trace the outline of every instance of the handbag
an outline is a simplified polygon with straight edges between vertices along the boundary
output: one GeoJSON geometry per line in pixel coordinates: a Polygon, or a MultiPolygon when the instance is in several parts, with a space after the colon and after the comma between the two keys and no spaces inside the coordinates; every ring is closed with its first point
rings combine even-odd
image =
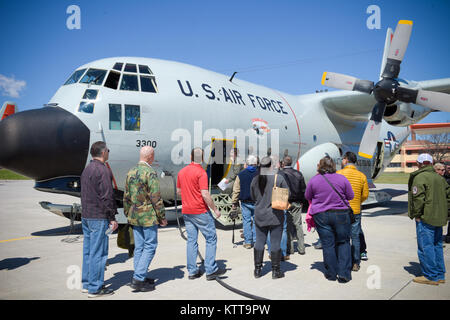
{"type": "Polygon", "coordinates": [[[332,188],[338,195],[346,206],[348,207],[349,211],[350,220],[352,224],[356,222],[356,220],[354,216],[354,213],[352,209],[347,202],[347,200],[346,202],[340,193],[339,193],[325,176],[326,175],[322,175],[322,176],[328,183],[332,188]]]}
{"type": "Polygon", "coordinates": [[[289,189],[287,188],[281,188],[276,186],[277,174],[275,176],[273,189],[272,190],[272,197],[271,201],[273,210],[274,209],[281,210],[286,210],[290,207],[290,203],[288,202],[289,194],[289,189]]]}
{"type": "Polygon", "coordinates": [[[313,216],[310,215],[311,207],[311,201],[309,201],[309,205],[306,216],[305,220],[306,220],[307,227],[307,231],[310,232],[311,229],[316,227],[315,224],[313,217],[313,216]]]}

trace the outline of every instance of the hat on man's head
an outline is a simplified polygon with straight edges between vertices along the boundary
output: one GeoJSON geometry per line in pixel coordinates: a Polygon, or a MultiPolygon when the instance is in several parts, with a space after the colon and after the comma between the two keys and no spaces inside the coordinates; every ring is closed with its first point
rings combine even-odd
{"type": "Polygon", "coordinates": [[[430,163],[431,164],[433,163],[433,159],[431,155],[426,153],[423,153],[418,156],[417,162],[422,164],[426,162],[430,163]]]}

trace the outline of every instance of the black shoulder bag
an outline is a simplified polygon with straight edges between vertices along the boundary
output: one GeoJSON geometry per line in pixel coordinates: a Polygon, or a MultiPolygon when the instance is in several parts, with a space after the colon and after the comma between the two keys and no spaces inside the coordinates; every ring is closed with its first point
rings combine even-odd
{"type": "Polygon", "coordinates": [[[332,188],[341,199],[346,206],[347,206],[349,210],[349,214],[350,220],[352,224],[356,221],[354,215],[352,208],[349,205],[344,199],[340,193],[339,193],[325,176],[326,175],[322,175],[322,176],[332,188]]]}

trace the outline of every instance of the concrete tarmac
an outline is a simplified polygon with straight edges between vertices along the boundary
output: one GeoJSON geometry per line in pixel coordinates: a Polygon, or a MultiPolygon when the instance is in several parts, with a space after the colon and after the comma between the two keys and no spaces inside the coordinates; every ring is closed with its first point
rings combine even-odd
{"type": "MultiPolygon", "coordinates": [[[[227,272],[222,278],[223,282],[237,289],[271,300],[334,300],[338,299],[351,300],[443,300],[450,299],[450,282],[434,286],[413,283],[412,279],[421,273],[417,252],[415,222],[408,218],[406,185],[380,185],[376,188],[390,192],[394,196],[391,202],[381,206],[373,206],[363,209],[362,225],[368,248],[368,261],[361,261],[361,270],[352,273],[352,281],[343,284],[325,279],[322,251],[311,246],[318,238],[317,232],[307,232],[304,223],[306,254],[302,256],[297,253],[290,256],[290,260],[281,263],[285,278],[275,280],[271,279],[271,263],[266,253],[264,258],[263,277],[258,279],[253,278],[253,250],[244,249],[239,230],[235,231],[236,247],[232,243],[232,231],[217,230],[218,242],[216,258],[220,267],[226,267],[227,272]]],[[[79,203],[79,199],[74,197],[40,192],[33,189],[34,181],[0,181],[0,299],[40,300],[59,299],[88,300],[88,296],[80,291],[83,235],[78,221],[73,234],[68,234],[70,221],[42,209],[38,202],[43,201],[64,204],[79,203]]],[[[96,299],[103,300],[249,300],[225,288],[216,281],[207,281],[204,275],[197,280],[189,280],[186,268],[186,245],[175,224],[159,229],[157,251],[149,269],[149,276],[156,279],[156,291],[134,294],[129,286],[133,272],[133,260],[129,259],[127,251],[116,246],[117,234],[112,234],[109,239],[109,264],[105,273],[105,284],[116,291],[114,295],[96,299]]],[[[443,249],[447,269],[450,261],[449,245],[443,249]]],[[[204,238],[199,235],[199,250],[204,257],[205,246],[204,238]]]]}

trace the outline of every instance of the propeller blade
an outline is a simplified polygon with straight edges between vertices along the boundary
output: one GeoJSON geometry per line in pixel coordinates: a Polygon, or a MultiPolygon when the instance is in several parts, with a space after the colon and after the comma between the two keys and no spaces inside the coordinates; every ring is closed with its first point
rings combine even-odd
{"type": "Polygon", "coordinates": [[[396,95],[395,96],[397,100],[407,103],[416,103],[416,102],[418,91],[419,90],[407,88],[399,86],[400,87],[397,87],[396,95]]]}
{"type": "Polygon", "coordinates": [[[374,82],[366,80],[361,80],[354,77],[342,74],[330,72],[324,72],[322,78],[322,85],[338,89],[353,91],[358,91],[370,94],[374,87],[374,82]]]}
{"type": "Polygon", "coordinates": [[[386,108],[386,103],[381,102],[377,102],[373,108],[371,117],[367,125],[363,135],[358,154],[363,157],[368,158],[372,158],[379,138],[384,112],[386,108]]]}
{"type": "Polygon", "coordinates": [[[352,91],[357,78],[351,76],[330,72],[324,72],[322,78],[322,85],[338,89],[347,90],[348,90],[352,91]]]}
{"type": "Polygon", "coordinates": [[[380,133],[382,122],[377,122],[373,120],[369,120],[365,130],[361,141],[359,150],[358,154],[362,157],[370,159],[372,158],[376,148],[380,133]]]}
{"type": "Polygon", "coordinates": [[[390,27],[389,29],[388,27],[385,40],[385,44],[383,54],[381,66],[379,76],[379,80],[383,79],[382,78],[382,75],[385,68],[388,54],[392,39],[393,39],[394,32],[393,31],[390,27]]]}
{"type": "Polygon", "coordinates": [[[423,90],[419,89],[417,95],[415,103],[422,106],[441,111],[450,112],[450,95],[445,93],[423,90]]]}
{"type": "Polygon", "coordinates": [[[371,114],[370,120],[372,120],[376,122],[382,122],[383,117],[386,107],[386,103],[382,102],[377,102],[372,110],[372,116],[371,114]]]}
{"type": "Polygon", "coordinates": [[[400,20],[397,25],[395,29],[394,35],[390,48],[389,47],[388,59],[399,60],[401,63],[402,61],[409,43],[409,38],[411,37],[411,33],[413,24],[413,22],[409,20],[400,20]]]}
{"type": "Polygon", "coordinates": [[[389,52],[387,56],[387,61],[382,76],[393,79],[398,77],[400,70],[400,65],[403,59],[408,45],[412,30],[413,22],[409,20],[400,20],[398,23],[394,33],[392,41],[389,48],[389,52]]]}

